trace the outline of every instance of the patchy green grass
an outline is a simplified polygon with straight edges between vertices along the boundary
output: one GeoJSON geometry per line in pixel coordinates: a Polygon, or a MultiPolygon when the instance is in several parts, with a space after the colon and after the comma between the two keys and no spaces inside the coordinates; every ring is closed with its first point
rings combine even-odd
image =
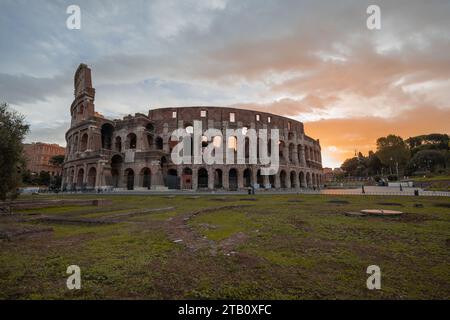
{"type": "MultiPolygon", "coordinates": [[[[241,201],[245,196],[200,195],[199,199],[181,195],[176,197],[101,195],[114,201],[111,207],[71,206],[24,210],[20,213],[38,212],[42,214],[89,218],[99,218],[144,208],[176,207],[174,210],[131,217],[117,224],[99,225],[85,225],[46,223],[38,224],[53,227],[53,233],[4,241],[0,241],[0,299],[103,299],[107,298],[134,299],[321,299],[450,299],[450,199],[439,197],[322,196],[314,195],[257,195],[255,201],[241,201]],[[249,206],[201,213],[186,221],[186,225],[197,238],[209,240],[211,244],[221,245],[239,234],[246,234],[245,240],[234,243],[232,254],[219,250],[215,253],[207,248],[192,251],[182,244],[172,242],[167,229],[174,217],[207,208],[243,204],[249,206]],[[346,217],[343,212],[371,208],[395,209],[406,213],[402,218],[346,217]],[[74,264],[80,266],[82,275],[82,290],[69,291],[66,287],[67,267],[74,264]],[[382,289],[373,291],[366,289],[367,266],[377,264],[382,271],[382,289]],[[341,200],[349,203],[336,204],[329,200],[341,200]]],[[[70,198],[99,197],[94,195],[78,195],[70,198]]],[[[18,222],[0,221],[2,226],[18,222]]]]}

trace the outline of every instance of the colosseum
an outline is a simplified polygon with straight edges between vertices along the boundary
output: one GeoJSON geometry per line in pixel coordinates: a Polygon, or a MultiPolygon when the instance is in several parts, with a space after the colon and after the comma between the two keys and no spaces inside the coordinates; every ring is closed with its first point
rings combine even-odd
{"type": "MultiPolygon", "coordinates": [[[[113,120],[107,119],[94,110],[95,90],[92,85],[91,70],[87,65],[81,64],[76,71],[74,79],[74,100],[71,106],[71,125],[66,134],[67,147],[63,169],[62,190],[155,190],[160,191],[172,189],[191,190],[241,190],[250,187],[261,190],[274,189],[284,190],[313,188],[320,187],[322,180],[321,149],[319,141],[307,136],[304,131],[303,123],[284,117],[262,112],[224,107],[181,107],[154,109],[145,114],[138,113],[113,120]],[[206,165],[202,164],[176,165],[171,160],[171,150],[179,142],[171,141],[171,132],[180,127],[189,132],[194,120],[201,121],[204,130],[214,127],[223,131],[228,128],[279,129],[279,171],[273,175],[261,175],[261,164],[234,164],[206,165]]],[[[246,143],[246,157],[248,147],[246,143]]]]}

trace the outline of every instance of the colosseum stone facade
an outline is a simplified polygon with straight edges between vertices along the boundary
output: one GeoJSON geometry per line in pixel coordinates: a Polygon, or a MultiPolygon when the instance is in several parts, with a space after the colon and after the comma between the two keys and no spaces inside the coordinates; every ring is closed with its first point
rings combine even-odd
{"type": "Polygon", "coordinates": [[[71,106],[71,125],[66,134],[67,147],[63,169],[63,190],[104,189],[127,190],[166,190],[170,189],[213,190],[240,190],[252,186],[258,189],[294,189],[319,187],[322,183],[321,149],[319,141],[307,136],[302,123],[294,120],[268,113],[224,107],[188,107],[155,109],[146,114],[137,113],[133,116],[129,115],[122,119],[110,120],[97,113],[94,106],[95,90],[92,85],[91,70],[85,64],[81,64],[76,71],[74,80],[75,98],[71,106]],[[201,121],[204,130],[212,127],[224,131],[228,128],[280,129],[279,148],[280,164],[278,172],[273,176],[260,175],[261,164],[233,164],[210,165],[201,164],[177,165],[172,162],[170,154],[177,142],[171,140],[171,132],[179,127],[189,130],[195,120],[201,121]]]}

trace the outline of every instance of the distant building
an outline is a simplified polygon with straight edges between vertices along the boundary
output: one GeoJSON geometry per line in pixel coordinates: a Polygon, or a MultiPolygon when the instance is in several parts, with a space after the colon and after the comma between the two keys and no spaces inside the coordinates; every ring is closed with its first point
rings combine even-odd
{"type": "Polygon", "coordinates": [[[323,168],[323,173],[324,181],[327,182],[332,182],[336,180],[336,176],[342,175],[343,174],[343,170],[340,168],[333,168],[335,169],[329,168],[323,168]]]}
{"type": "Polygon", "coordinates": [[[331,182],[333,179],[333,169],[331,168],[326,167],[324,168],[323,169],[323,177],[325,182],[331,182]]]}
{"type": "Polygon", "coordinates": [[[38,142],[35,143],[25,144],[24,143],[23,148],[25,157],[27,161],[27,170],[34,173],[39,173],[43,171],[49,172],[51,176],[60,175],[63,168],[51,164],[50,161],[53,156],[61,155],[65,155],[65,148],[60,146],[57,144],[49,144],[38,142]]]}

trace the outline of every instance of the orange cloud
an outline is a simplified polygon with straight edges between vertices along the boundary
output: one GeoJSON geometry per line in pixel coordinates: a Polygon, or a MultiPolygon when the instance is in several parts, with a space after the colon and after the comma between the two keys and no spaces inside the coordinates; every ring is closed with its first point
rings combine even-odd
{"type": "MultiPolygon", "coordinates": [[[[333,158],[341,162],[346,159],[354,155],[355,150],[366,153],[370,150],[376,151],[376,138],[390,134],[394,134],[402,136],[405,139],[412,136],[433,133],[450,133],[450,109],[442,109],[424,106],[420,108],[416,108],[401,114],[396,117],[387,119],[376,117],[370,117],[346,119],[329,119],[305,123],[305,130],[307,134],[313,137],[319,138],[323,150],[333,158]]],[[[324,165],[333,165],[333,163],[325,163],[324,165]]]]}
{"type": "Polygon", "coordinates": [[[324,109],[327,105],[336,101],[340,99],[339,98],[332,96],[322,98],[314,95],[308,95],[302,99],[296,99],[286,98],[282,99],[269,103],[264,104],[254,103],[248,103],[233,105],[229,107],[241,108],[284,115],[287,116],[296,116],[300,113],[308,113],[320,111],[320,109],[324,109]]]}

